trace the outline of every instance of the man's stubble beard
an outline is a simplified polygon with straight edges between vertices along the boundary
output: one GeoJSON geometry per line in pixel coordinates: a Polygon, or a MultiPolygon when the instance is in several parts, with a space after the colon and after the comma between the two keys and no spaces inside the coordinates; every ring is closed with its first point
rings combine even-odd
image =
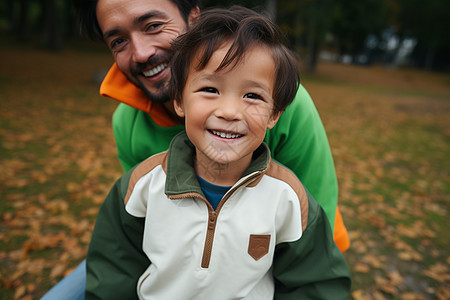
{"type": "Polygon", "coordinates": [[[150,91],[138,78],[134,77],[132,79],[128,78],[128,80],[134,84],[140,89],[144,92],[147,97],[150,100],[155,103],[164,103],[170,100],[169,93],[169,89],[168,82],[171,80],[165,80],[154,83],[154,87],[158,92],[157,93],[153,92],[150,91]]]}
{"type": "Polygon", "coordinates": [[[134,65],[130,68],[130,76],[124,73],[127,78],[131,82],[144,92],[149,99],[153,102],[158,103],[164,103],[170,100],[169,93],[169,85],[170,79],[163,79],[160,81],[153,83],[154,92],[150,91],[141,80],[139,76],[143,76],[142,72],[150,66],[155,66],[162,63],[166,62],[166,63],[170,62],[173,54],[169,51],[162,54],[153,56],[148,59],[146,63],[138,63],[134,65]]]}

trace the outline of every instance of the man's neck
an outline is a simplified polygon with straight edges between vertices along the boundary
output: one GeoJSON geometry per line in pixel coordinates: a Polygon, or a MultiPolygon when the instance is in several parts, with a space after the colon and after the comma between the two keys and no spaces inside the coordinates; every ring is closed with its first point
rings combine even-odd
{"type": "Polygon", "coordinates": [[[162,104],[162,105],[166,111],[168,116],[176,123],[179,125],[184,125],[184,118],[180,118],[176,113],[173,105],[173,101],[167,101],[163,103],[162,104]]]}

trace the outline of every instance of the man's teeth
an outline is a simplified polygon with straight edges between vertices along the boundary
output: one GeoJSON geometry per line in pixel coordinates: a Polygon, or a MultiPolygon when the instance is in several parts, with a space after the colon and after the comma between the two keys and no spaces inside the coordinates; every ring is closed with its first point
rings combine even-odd
{"type": "Polygon", "coordinates": [[[218,136],[224,138],[232,139],[240,137],[242,135],[236,134],[228,133],[216,131],[212,130],[212,132],[213,134],[218,136]]]}
{"type": "Polygon", "coordinates": [[[161,64],[148,71],[143,72],[144,76],[149,77],[153,76],[165,69],[167,66],[167,64],[161,64]]]}

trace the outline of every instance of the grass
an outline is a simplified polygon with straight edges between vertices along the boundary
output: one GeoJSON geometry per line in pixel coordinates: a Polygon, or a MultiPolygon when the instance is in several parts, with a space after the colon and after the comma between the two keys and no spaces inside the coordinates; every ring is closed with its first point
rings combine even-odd
{"type": "MultiPolygon", "coordinates": [[[[353,273],[352,299],[450,299],[449,281],[450,248],[449,237],[450,154],[450,75],[417,71],[320,63],[316,74],[306,74],[302,80],[315,102],[327,131],[335,162],[340,188],[340,207],[352,241],[351,247],[345,254],[353,273]]],[[[111,127],[111,117],[117,103],[98,96],[98,86],[91,79],[94,73],[109,67],[113,61],[107,50],[97,46],[76,45],[64,51],[55,53],[14,45],[7,47],[2,43],[0,61],[0,187],[0,299],[37,299],[84,259],[98,208],[113,182],[123,172],[118,162],[111,127]]]]}
{"type": "Polygon", "coordinates": [[[378,66],[368,68],[322,63],[314,76],[306,76],[304,83],[315,101],[328,133],[335,161],[340,187],[340,206],[352,240],[352,245],[345,255],[352,268],[353,276],[353,299],[448,299],[450,295],[448,287],[450,258],[449,253],[449,222],[448,218],[450,187],[450,164],[448,158],[450,142],[450,122],[448,117],[450,110],[450,92],[449,75],[409,70],[389,70],[378,66]]]}

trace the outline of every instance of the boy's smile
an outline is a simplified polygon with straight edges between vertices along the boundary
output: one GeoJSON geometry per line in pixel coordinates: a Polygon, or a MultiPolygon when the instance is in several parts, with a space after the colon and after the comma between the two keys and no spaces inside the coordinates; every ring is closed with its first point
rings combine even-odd
{"type": "Polygon", "coordinates": [[[280,114],[273,115],[273,91],[275,76],[275,64],[270,51],[267,47],[258,45],[250,47],[237,65],[232,65],[216,72],[231,44],[228,42],[214,52],[210,60],[204,68],[200,70],[196,69],[199,58],[194,56],[191,64],[183,93],[183,99],[179,102],[175,101],[175,108],[180,117],[185,117],[186,132],[197,149],[196,158],[196,170],[199,176],[215,184],[224,185],[235,183],[250,164],[253,152],[263,141],[266,131],[274,126],[280,114]]]}

